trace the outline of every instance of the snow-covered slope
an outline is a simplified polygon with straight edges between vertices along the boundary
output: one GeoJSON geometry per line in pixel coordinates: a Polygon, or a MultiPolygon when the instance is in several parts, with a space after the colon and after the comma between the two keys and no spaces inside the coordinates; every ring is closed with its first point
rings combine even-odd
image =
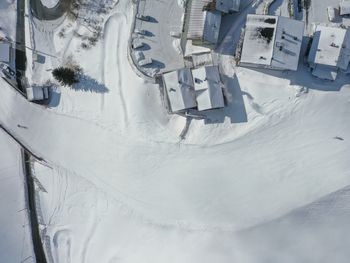
{"type": "MultiPolygon", "coordinates": [[[[284,216],[296,209],[305,206],[350,184],[350,142],[349,138],[350,90],[346,76],[342,76],[333,84],[314,80],[305,69],[298,73],[279,73],[240,68],[224,68],[224,82],[233,99],[225,109],[208,113],[208,121],[192,120],[185,141],[178,138],[187,121],[179,116],[169,116],[163,108],[158,87],[137,77],[127,60],[127,41],[132,17],[130,1],[121,0],[105,24],[103,41],[90,50],[82,50],[74,36],[55,43],[57,51],[64,45],[63,57],[71,55],[89,77],[85,85],[95,85],[91,92],[60,87],[55,94],[55,102],[49,109],[29,103],[0,79],[0,123],[5,126],[37,155],[45,158],[53,169],[45,176],[52,176],[50,180],[41,177],[49,191],[43,200],[48,219],[48,234],[52,241],[54,258],[60,263],[71,257],[71,262],[81,261],[94,262],[104,256],[103,262],[220,262],[260,262],[259,249],[255,247],[267,232],[245,230],[259,225],[266,229],[264,223],[284,216]],[[103,85],[109,92],[97,92],[98,85],[103,85]],[[28,129],[19,128],[18,123],[28,129]],[[245,233],[241,242],[237,240],[245,233]],[[85,225],[78,226],[83,220],[85,225]]],[[[265,249],[274,253],[277,244],[273,238],[265,249]]],[[[292,223],[285,233],[290,234],[292,223]]]]}

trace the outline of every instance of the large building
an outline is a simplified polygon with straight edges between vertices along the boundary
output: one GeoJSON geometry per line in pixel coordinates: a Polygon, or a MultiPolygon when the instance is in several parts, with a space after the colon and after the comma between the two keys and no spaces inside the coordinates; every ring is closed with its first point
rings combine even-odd
{"type": "Polygon", "coordinates": [[[217,66],[207,66],[194,69],[185,68],[175,71],[163,74],[163,82],[168,97],[170,108],[173,113],[177,113],[185,111],[189,109],[195,108],[199,111],[221,108],[224,107],[223,89],[223,84],[220,78],[219,71],[217,66]]]}
{"type": "Polygon", "coordinates": [[[215,46],[217,44],[221,22],[221,13],[215,9],[215,4],[210,0],[193,0],[189,8],[189,15],[187,35],[187,39],[192,40],[193,45],[199,45],[211,47],[215,46]]]}
{"type": "Polygon", "coordinates": [[[299,58],[304,30],[304,23],[299,21],[280,16],[258,15],[253,15],[249,14],[247,18],[239,65],[243,66],[260,67],[281,70],[297,70],[298,66],[299,58]]]}
{"type": "Polygon", "coordinates": [[[168,97],[171,110],[174,113],[186,110],[187,109],[193,108],[197,106],[194,90],[191,69],[187,68],[183,68],[178,70],[163,74],[163,81],[168,97]]]}
{"type": "Polygon", "coordinates": [[[194,81],[194,88],[196,93],[197,107],[199,111],[221,108],[225,106],[224,102],[223,93],[223,84],[221,81],[218,68],[217,66],[206,66],[191,70],[194,81]]]}
{"type": "Polygon", "coordinates": [[[309,54],[308,60],[309,64],[312,69],[312,74],[320,78],[330,80],[335,80],[337,76],[339,69],[343,70],[347,70],[349,65],[350,59],[350,31],[346,29],[336,27],[324,26],[318,25],[315,29],[314,35],[312,43],[309,54]]]}

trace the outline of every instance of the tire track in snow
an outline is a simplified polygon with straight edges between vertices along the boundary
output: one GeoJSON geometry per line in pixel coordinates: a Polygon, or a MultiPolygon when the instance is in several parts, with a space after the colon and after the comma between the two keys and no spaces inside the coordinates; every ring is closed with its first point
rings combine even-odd
{"type": "MultiPolygon", "coordinates": [[[[128,115],[126,102],[124,96],[123,89],[125,82],[123,75],[122,69],[123,65],[122,57],[125,57],[127,48],[124,44],[128,41],[125,41],[120,37],[126,34],[122,32],[128,28],[126,15],[122,13],[116,13],[107,20],[105,27],[104,51],[104,62],[103,79],[106,86],[110,88],[111,93],[116,90],[120,91],[119,92],[119,96],[124,115],[123,117],[124,121],[124,125],[126,126],[128,122],[128,115]],[[116,34],[117,36],[117,43],[115,43],[115,37],[112,36],[116,34]],[[115,75],[115,70],[118,72],[115,75]]],[[[105,98],[102,94],[101,103],[101,110],[103,110],[105,105],[105,98]]]]}

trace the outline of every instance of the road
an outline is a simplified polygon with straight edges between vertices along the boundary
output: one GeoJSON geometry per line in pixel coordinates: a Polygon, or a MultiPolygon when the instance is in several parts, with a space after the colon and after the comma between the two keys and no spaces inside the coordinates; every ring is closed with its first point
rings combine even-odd
{"type": "MultiPolygon", "coordinates": [[[[25,31],[24,18],[25,4],[25,0],[18,0],[17,3],[17,13],[16,34],[16,42],[15,46],[16,50],[15,55],[15,59],[16,71],[21,73],[22,77],[25,73],[26,65],[26,52],[25,47],[23,50],[23,46],[25,46],[25,31]]],[[[17,79],[18,89],[25,94],[25,87],[23,87],[20,76],[17,79]]]]}
{"type": "Polygon", "coordinates": [[[52,8],[48,8],[43,5],[40,0],[30,0],[30,4],[32,12],[32,13],[37,19],[42,20],[55,20],[59,18],[66,12],[69,5],[70,5],[70,1],[64,1],[60,0],[58,4],[54,7],[52,8]]]}

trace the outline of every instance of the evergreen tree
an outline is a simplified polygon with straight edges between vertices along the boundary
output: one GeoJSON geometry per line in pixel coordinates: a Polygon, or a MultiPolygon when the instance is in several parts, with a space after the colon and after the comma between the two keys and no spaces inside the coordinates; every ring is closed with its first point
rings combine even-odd
{"type": "Polygon", "coordinates": [[[74,84],[79,82],[78,77],[78,73],[74,70],[70,68],[64,67],[59,67],[55,69],[52,72],[53,77],[63,85],[67,86],[71,86],[74,84]]]}

